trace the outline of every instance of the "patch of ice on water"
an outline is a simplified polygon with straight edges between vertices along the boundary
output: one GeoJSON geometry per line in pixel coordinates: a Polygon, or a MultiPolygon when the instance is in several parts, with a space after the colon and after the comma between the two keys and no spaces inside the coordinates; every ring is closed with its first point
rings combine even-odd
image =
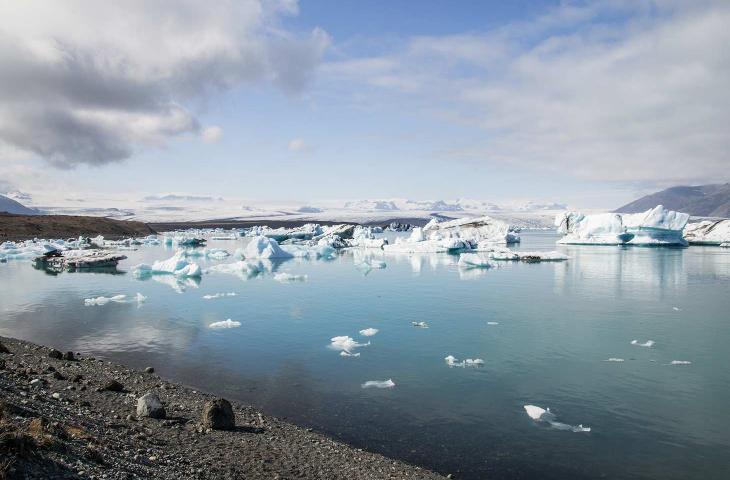
{"type": "Polygon", "coordinates": [[[624,362],[624,359],[622,358],[611,357],[605,360],[603,361],[610,362],[624,362]]]}
{"type": "Polygon", "coordinates": [[[487,325],[493,326],[498,325],[499,325],[499,322],[490,321],[486,323],[488,324],[487,325]]]}
{"type": "Polygon", "coordinates": [[[533,405],[525,405],[524,408],[529,417],[537,422],[546,422],[554,429],[570,431],[577,433],[592,431],[590,427],[585,427],[581,424],[575,426],[556,421],[555,415],[551,412],[549,408],[545,409],[541,407],[533,405]]]}
{"type": "Polygon", "coordinates": [[[239,327],[241,326],[241,322],[237,321],[232,321],[230,318],[224,321],[214,322],[208,325],[211,329],[223,329],[239,327]]]}
{"type": "Polygon", "coordinates": [[[387,388],[392,388],[396,385],[391,378],[387,380],[381,381],[375,380],[367,381],[360,386],[363,388],[378,388],[382,389],[387,388]]]}
{"type": "Polygon", "coordinates": [[[229,297],[236,296],[239,294],[232,292],[228,292],[230,293],[218,293],[205,295],[201,298],[208,300],[211,299],[215,299],[225,297],[229,297]]]}
{"type": "Polygon", "coordinates": [[[643,347],[648,347],[650,348],[656,343],[652,340],[647,340],[646,342],[642,343],[635,339],[630,342],[632,346],[633,345],[643,347]]]}
{"type": "Polygon", "coordinates": [[[237,261],[237,262],[214,265],[207,270],[210,272],[215,272],[235,275],[243,279],[253,278],[264,270],[264,266],[261,262],[247,261],[237,261]]]}
{"type": "Polygon", "coordinates": [[[675,306],[676,307],[672,307],[674,311],[681,311],[681,310],[680,308],[675,306]]]}
{"type": "Polygon", "coordinates": [[[428,324],[424,321],[419,321],[421,322],[412,321],[414,322],[411,322],[414,327],[425,328],[429,328],[428,324]]]}
{"type": "Polygon", "coordinates": [[[359,331],[360,335],[365,336],[369,336],[367,337],[373,336],[378,333],[379,330],[374,328],[366,328],[368,329],[361,330],[359,331]]]}
{"type": "Polygon", "coordinates": [[[284,272],[274,274],[274,280],[281,282],[295,282],[300,281],[298,282],[306,281],[308,277],[304,274],[293,274],[284,272]]]}
{"type": "Polygon", "coordinates": [[[478,254],[474,253],[462,253],[459,258],[458,262],[458,266],[462,268],[491,268],[494,266],[488,259],[484,258],[478,254]]]}
{"type": "Polygon", "coordinates": [[[111,297],[107,297],[101,296],[93,298],[84,299],[84,306],[93,306],[95,305],[100,306],[112,302],[120,303],[124,303],[128,300],[126,295],[116,295],[111,297]]]}
{"type": "Polygon", "coordinates": [[[364,343],[359,343],[355,341],[352,337],[346,336],[337,336],[331,338],[331,343],[328,348],[345,352],[350,355],[342,355],[345,356],[357,356],[353,351],[353,349],[370,345],[370,342],[364,343]]]}
{"type": "Polygon", "coordinates": [[[344,350],[340,352],[340,356],[347,357],[359,357],[360,355],[360,353],[350,353],[344,350]]]}
{"type": "Polygon", "coordinates": [[[667,365],[689,365],[693,363],[691,361],[681,360],[673,360],[667,365]]]}
{"type": "Polygon", "coordinates": [[[475,367],[479,367],[484,365],[484,360],[478,358],[476,359],[465,359],[464,361],[460,361],[455,357],[451,355],[447,355],[444,359],[448,366],[453,367],[468,367],[466,366],[475,367]]]}

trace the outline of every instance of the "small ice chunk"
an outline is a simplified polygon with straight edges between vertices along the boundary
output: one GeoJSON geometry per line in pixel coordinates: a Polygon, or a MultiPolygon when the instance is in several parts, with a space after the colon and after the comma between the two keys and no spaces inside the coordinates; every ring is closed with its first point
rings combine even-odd
{"type": "Polygon", "coordinates": [[[208,300],[211,299],[215,299],[225,297],[237,296],[237,293],[231,292],[227,293],[218,293],[205,295],[201,298],[208,300]]]}
{"type": "Polygon", "coordinates": [[[373,336],[378,333],[379,330],[374,328],[366,328],[368,329],[361,330],[359,331],[360,335],[369,337],[372,336],[373,336]]]}
{"type": "Polygon", "coordinates": [[[292,254],[282,249],[275,239],[260,235],[251,239],[251,240],[246,246],[243,251],[243,255],[246,259],[261,258],[293,258],[292,254]]]}
{"type": "Polygon", "coordinates": [[[624,359],[622,358],[611,357],[605,360],[603,361],[610,362],[624,362],[624,359]]]}
{"type": "Polygon", "coordinates": [[[681,310],[680,308],[675,306],[674,308],[673,306],[673,310],[675,311],[679,311],[681,310]]]}
{"type": "Polygon", "coordinates": [[[577,433],[592,431],[590,427],[585,427],[581,424],[575,426],[556,421],[555,415],[551,412],[549,408],[545,409],[541,407],[533,405],[525,405],[524,408],[529,417],[537,422],[546,422],[554,429],[570,431],[577,433]]]}
{"type": "Polygon", "coordinates": [[[428,324],[424,321],[420,321],[418,322],[414,321],[412,322],[411,322],[414,327],[425,328],[429,328],[428,324]]]}
{"type": "Polygon", "coordinates": [[[453,367],[479,367],[484,365],[484,360],[479,358],[475,359],[467,359],[463,361],[459,361],[457,358],[452,355],[448,355],[444,359],[448,366],[453,367]]]}
{"type": "Polygon", "coordinates": [[[293,274],[285,272],[281,272],[274,275],[274,280],[281,282],[293,282],[300,281],[298,282],[306,281],[308,277],[304,274],[293,274]]]}
{"type": "Polygon", "coordinates": [[[396,385],[391,378],[387,380],[381,381],[375,380],[367,381],[360,386],[363,388],[378,388],[382,389],[387,388],[392,388],[396,385]]]}
{"type": "Polygon", "coordinates": [[[499,325],[499,322],[490,321],[486,323],[488,324],[487,325],[493,326],[498,325],[499,325]]]}
{"type": "Polygon", "coordinates": [[[115,295],[117,296],[107,297],[101,296],[93,298],[84,299],[84,306],[92,306],[96,305],[99,306],[104,305],[111,302],[122,303],[126,302],[126,295],[115,295]]]}
{"type": "Polygon", "coordinates": [[[138,292],[135,298],[138,304],[144,303],[146,301],[147,297],[138,292]]]}
{"type": "Polygon", "coordinates": [[[488,259],[482,257],[478,254],[474,253],[464,253],[460,255],[458,262],[458,266],[464,268],[490,268],[494,266],[488,259]]]}
{"type": "Polygon", "coordinates": [[[637,339],[631,341],[631,345],[633,345],[643,347],[651,347],[656,343],[652,340],[647,340],[646,342],[642,343],[641,344],[637,339]]]}
{"type": "Polygon", "coordinates": [[[689,365],[693,362],[690,361],[682,360],[673,360],[668,364],[671,365],[689,365]]]}
{"type": "Polygon", "coordinates": [[[331,338],[331,343],[328,348],[345,352],[350,355],[342,355],[345,356],[355,356],[353,349],[370,345],[370,342],[364,343],[364,344],[356,342],[352,337],[346,336],[337,336],[331,338]]]}
{"type": "Polygon", "coordinates": [[[343,350],[343,351],[340,352],[340,356],[347,357],[359,357],[360,355],[360,353],[351,353],[343,350]]]}
{"type": "Polygon", "coordinates": [[[240,327],[242,322],[236,321],[232,321],[230,318],[224,321],[214,322],[208,325],[211,329],[224,329],[240,327]]]}

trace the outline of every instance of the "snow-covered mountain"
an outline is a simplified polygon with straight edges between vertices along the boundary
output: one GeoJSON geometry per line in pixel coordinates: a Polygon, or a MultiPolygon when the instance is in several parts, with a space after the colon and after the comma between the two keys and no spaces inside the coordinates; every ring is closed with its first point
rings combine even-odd
{"type": "Polygon", "coordinates": [[[38,210],[31,208],[26,207],[17,201],[7,197],[8,196],[0,195],[0,212],[5,212],[13,214],[26,215],[37,215],[41,214],[38,210]]]}

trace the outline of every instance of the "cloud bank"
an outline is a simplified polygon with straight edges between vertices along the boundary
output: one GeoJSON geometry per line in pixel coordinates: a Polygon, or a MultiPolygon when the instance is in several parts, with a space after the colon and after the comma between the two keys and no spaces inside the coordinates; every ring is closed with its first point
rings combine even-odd
{"type": "Polygon", "coordinates": [[[223,132],[219,127],[203,128],[189,106],[212,93],[249,83],[269,82],[287,93],[296,94],[305,87],[329,43],[329,36],[319,28],[304,38],[285,33],[278,25],[279,17],[298,13],[297,2],[290,0],[255,0],[210,3],[192,1],[136,0],[121,2],[98,2],[89,0],[0,2],[0,62],[3,72],[0,76],[0,143],[41,157],[57,167],[70,168],[80,164],[102,165],[127,159],[140,147],[163,144],[171,137],[188,134],[200,134],[205,141],[217,141],[223,132]]]}

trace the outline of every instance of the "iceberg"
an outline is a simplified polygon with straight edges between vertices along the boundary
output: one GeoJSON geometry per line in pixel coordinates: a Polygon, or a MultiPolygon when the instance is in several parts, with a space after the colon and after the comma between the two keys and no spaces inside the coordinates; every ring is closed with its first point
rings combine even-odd
{"type": "Polygon", "coordinates": [[[269,258],[292,258],[294,255],[286,251],[281,248],[276,240],[260,235],[259,236],[253,237],[243,250],[243,256],[248,259],[269,258]]]}
{"type": "Polygon", "coordinates": [[[544,261],[564,261],[569,258],[565,255],[556,251],[514,251],[507,249],[496,249],[490,253],[490,258],[494,260],[507,261],[515,261],[519,260],[528,263],[534,263],[544,261]]]}
{"type": "Polygon", "coordinates": [[[713,245],[726,246],[730,241],[730,219],[724,219],[722,220],[703,221],[696,223],[691,223],[686,226],[684,232],[684,238],[689,244],[698,245],[713,245]]]}
{"type": "Polygon", "coordinates": [[[480,217],[468,217],[447,221],[441,222],[435,217],[425,226],[423,227],[423,231],[428,234],[438,232],[444,235],[456,235],[461,239],[473,245],[483,242],[502,244],[518,243],[520,239],[519,235],[511,229],[509,224],[500,220],[494,219],[488,216],[480,217]]]}
{"type": "Polygon", "coordinates": [[[186,259],[184,251],[180,250],[169,259],[155,262],[150,266],[146,264],[139,264],[132,268],[134,276],[141,277],[158,274],[171,274],[180,277],[201,277],[202,271],[199,265],[186,259]]]}
{"type": "Polygon", "coordinates": [[[693,362],[690,361],[682,360],[673,360],[668,364],[671,365],[689,365],[693,362]]]}
{"type": "Polygon", "coordinates": [[[361,226],[357,225],[354,230],[352,239],[348,240],[347,244],[352,247],[370,248],[381,249],[388,243],[387,239],[375,236],[375,230],[373,227],[361,226]]]}
{"type": "Polygon", "coordinates": [[[476,359],[466,359],[463,361],[459,361],[455,356],[449,355],[443,359],[449,367],[480,367],[484,365],[484,360],[478,358],[476,359]]]}
{"type": "Polygon", "coordinates": [[[387,379],[389,380],[379,381],[375,380],[367,381],[360,386],[365,389],[370,388],[377,388],[381,389],[388,388],[394,388],[395,384],[392,379],[387,379]]]}
{"type": "Polygon", "coordinates": [[[377,334],[379,330],[374,328],[368,328],[359,331],[360,335],[365,336],[369,336],[367,337],[373,336],[377,334]]]}
{"type": "Polygon", "coordinates": [[[651,348],[656,343],[652,340],[647,340],[646,342],[642,343],[641,343],[637,340],[633,340],[629,343],[632,345],[651,348]]]}
{"type": "Polygon", "coordinates": [[[232,321],[230,318],[224,321],[214,322],[208,325],[209,328],[216,329],[223,329],[240,327],[242,322],[236,321],[232,321]]]}
{"type": "Polygon", "coordinates": [[[661,204],[643,213],[631,214],[609,213],[585,215],[574,212],[563,212],[556,217],[555,222],[558,232],[565,235],[557,243],[562,244],[631,245],[673,245],[686,246],[687,242],[683,237],[683,231],[689,219],[689,214],[666,210],[661,204]]]}
{"type": "Polygon", "coordinates": [[[237,262],[214,265],[208,269],[208,272],[215,272],[235,275],[243,279],[253,278],[264,270],[264,268],[261,262],[246,261],[242,260],[237,262]]]}
{"type": "Polygon", "coordinates": [[[591,427],[585,427],[581,424],[574,426],[556,421],[555,415],[551,412],[549,408],[545,409],[532,405],[525,405],[524,408],[529,417],[537,422],[545,422],[555,429],[570,431],[578,433],[591,431],[591,427]]]}

